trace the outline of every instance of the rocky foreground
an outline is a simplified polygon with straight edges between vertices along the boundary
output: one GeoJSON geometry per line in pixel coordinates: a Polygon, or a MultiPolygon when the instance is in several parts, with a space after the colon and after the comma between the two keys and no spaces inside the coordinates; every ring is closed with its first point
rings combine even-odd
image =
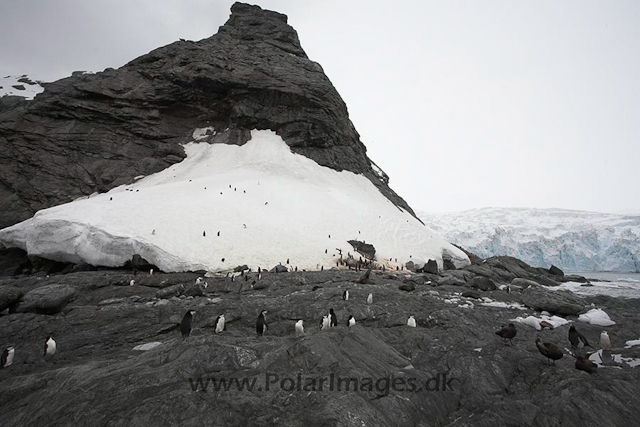
{"type": "MultiPolygon", "coordinates": [[[[98,425],[121,426],[153,425],[404,426],[616,426],[631,425],[639,419],[640,369],[613,362],[591,374],[574,369],[574,359],[567,354],[552,367],[534,345],[535,337],[569,348],[567,325],[540,332],[520,322],[513,345],[504,343],[494,332],[512,319],[546,310],[572,320],[596,348],[602,327],[576,321],[578,313],[593,304],[605,310],[617,324],[606,328],[613,342],[612,353],[640,358],[640,347],[623,348],[625,341],[640,338],[640,299],[582,298],[560,292],[557,298],[542,286],[507,277],[516,273],[518,261],[507,257],[480,261],[464,270],[448,270],[440,273],[372,272],[368,283],[355,283],[363,274],[352,270],[286,273],[263,273],[260,281],[253,272],[249,281],[214,276],[196,285],[197,273],[167,274],[117,270],[7,276],[0,278],[0,346],[15,346],[15,362],[0,371],[0,403],[4,425],[98,425]],[[193,333],[183,340],[177,327],[186,310],[196,309],[193,333]],[[332,307],[338,316],[339,327],[319,331],[320,318],[332,307]],[[268,334],[258,339],[255,332],[256,316],[267,308],[268,334]],[[500,302],[525,304],[526,310],[483,306],[481,297],[500,302]],[[58,342],[58,353],[44,359],[42,346],[49,334],[58,342]],[[226,314],[226,331],[214,334],[217,315],[226,314]],[[306,334],[296,337],[293,324],[303,318],[306,334]],[[511,293],[490,287],[487,280],[498,286],[514,282],[511,293]],[[410,314],[418,320],[416,329],[405,325],[410,314]],[[352,329],[345,325],[350,314],[358,321],[352,329]],[[341,294],[348,288],[351,297],[345,302],[341,294]],[[373,304],[365,302],[371,292],[373,304]],[[229,389],[219,385],[224,378],[229,389]]],[[[555,277],[524,265],[520,276],[555,277]]]]}

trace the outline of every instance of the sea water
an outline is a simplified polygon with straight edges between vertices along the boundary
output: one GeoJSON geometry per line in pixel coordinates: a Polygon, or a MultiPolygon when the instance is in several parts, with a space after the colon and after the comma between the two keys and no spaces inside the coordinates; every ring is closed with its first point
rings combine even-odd
{"type": "Polygon", "coordinates": [[[585,286],[581,283],[569,282],[561,284],[561,289],[567,289],[579,295],[606,295],[615,297],[634,298],[640,298],[640,273],[595,272],[578,272],[569,274],[575,274],[583,276],[591,280],[591,286],[585,286]]]}

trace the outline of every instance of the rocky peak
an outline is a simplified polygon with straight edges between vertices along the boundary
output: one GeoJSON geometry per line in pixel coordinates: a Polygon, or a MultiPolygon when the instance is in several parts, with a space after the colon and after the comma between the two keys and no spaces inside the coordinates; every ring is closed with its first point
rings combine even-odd
{"type": "Polygon", "coordinates": [[[300,45],[296,31],[288,25],[286,16],[250,5],[235,3],[229,20],[211,37],[197,42],[179,41],[157,49],[132,61],[119,69],[108,69],[95,74],[79,74],[45,85],[45,91],[32,100],[15,108],[3,106],[0,114],[0,203],[5,208],[0,214],[0,229],[31,217],[36,211],[121,185],[132,183],[137,176],[156,173],[183,159],[185,155],[180,144],[192,141],[194,129],[208,128],[209,132],[201,141],[242,145],[247,141],[252,129],[271,129],[281,136],[294,152],[312,159],[321,165],[365,175],[395,205],[413,214],[411,208],[389,188],[382,172],[373,168],[358,134],[349,118],[347,107],[319,65],[308,59],[300,45]]]}

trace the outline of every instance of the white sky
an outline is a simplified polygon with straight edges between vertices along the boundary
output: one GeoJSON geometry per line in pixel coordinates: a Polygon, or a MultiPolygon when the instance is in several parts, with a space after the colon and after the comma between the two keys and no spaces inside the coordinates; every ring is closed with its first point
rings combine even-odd
{"type": "MultiPolygon", "coordinates": [[[[320,2],[255,0],[255,4],[287,14],[310,59],[319,62],[347,104],[352,119],[371,157],[391,178],[390,185],[416,210],[451,211],[488,206],[552,207],[610,212],[640,212],[640,1],[401,1],[324,0],[320,2]]],[[[0,75],[27,73],[40,80],[56,80],[76,70],[99,71],[107,67],[118,67],[140,55],[181,38],[197,40],[211,36],[228,18],[232,1],[208,0],[20,0],[0,0],[0,75]]]]}

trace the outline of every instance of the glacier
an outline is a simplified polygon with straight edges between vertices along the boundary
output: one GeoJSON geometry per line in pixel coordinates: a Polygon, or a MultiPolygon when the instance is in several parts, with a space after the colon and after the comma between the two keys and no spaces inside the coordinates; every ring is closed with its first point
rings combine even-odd
{"type": "Polygon", "coordinates": [[[417,213],[423,221],[450,242],[461,246],[483,258],[500,255],[509,255],[520,259],[534,266],[548,268],[555,265],[566,271],[579,272],[609,271],[614,272],[640,272],[640,215],[624,215],[561,209],[507,208],[481,208],[454,213],[417,213]]]}
{"type": "Polygon", "coordinates": [[[31,254],[52,260],[112,267],[123,266],[135,253],[166,272],[205,270],[213,272],[229,270],[239,265],[270,267],[281,262],[291,268],[313,270],[335,266],[341,249],[344,256],[353,249],[347,240],[360,240],[374,245],[377,257],[393,269],[411,260],[418,264],[434,258],[442,269],[444,258],[448,258],[458,267],[470,264],[467,256],[413,216],[392,203],[364,176],[321,166],[309,158],[293,153],[280,136],[269,130],[253,130],[249,141],[241,146],[198,141],[208,129],[195,129],[193,135],[194,141],[183,145],[187,158],[165,170],[111,190],[37,212],[34,217],[0,231],[0,247],[18,247],[31,254]]]}

